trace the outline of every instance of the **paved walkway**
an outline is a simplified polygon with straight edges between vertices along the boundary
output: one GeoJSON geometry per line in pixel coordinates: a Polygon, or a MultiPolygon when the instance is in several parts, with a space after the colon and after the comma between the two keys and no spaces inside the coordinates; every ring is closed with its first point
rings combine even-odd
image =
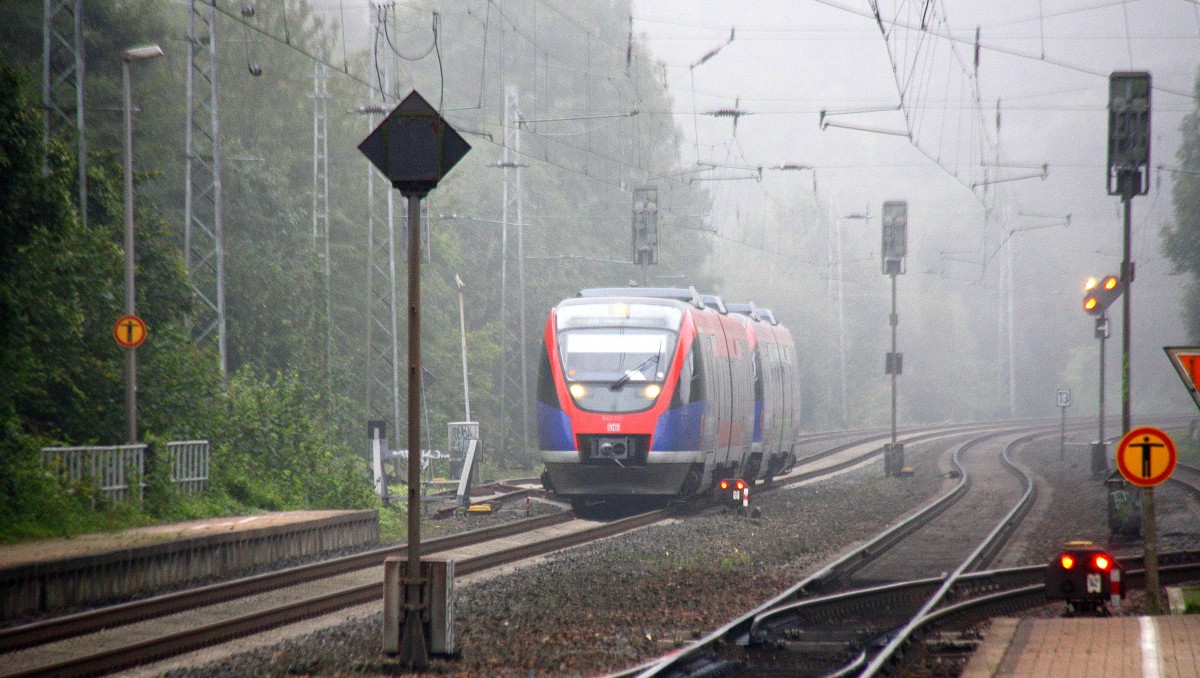
{"type": "Polygon", "coordinates": [[[1134,617],[1035,619],[996,619],[985,635],[985,641],[975,653],[962,678],[1031,678],[1073,676],[1094,676],[1108,678],[1200,678],[1200,615],[1165,615],[1134,617]]]}

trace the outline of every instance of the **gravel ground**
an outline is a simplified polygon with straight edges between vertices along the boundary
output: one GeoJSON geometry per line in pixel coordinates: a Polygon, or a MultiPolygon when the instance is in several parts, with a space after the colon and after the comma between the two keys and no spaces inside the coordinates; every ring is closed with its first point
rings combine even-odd
{"type": "MultiPolygon", "coordinates": [[[[947,467],[932,445],[912,445],[906,452],[916,475],[907,479],[884,478],[881,460],[826,481],[755,497],[763,515],[757,520],[715,510],[667,524],[661,524],[557,554],[508,573],[459,586],[455,611],[456,640],[463,655],[455,661],[433,660],[427,674],[459,676],[566,676],[606,674],[661,656],[783,590],[849,546],[854,535],[871,535],[945,490],[947,467]]],[[[375,614],[214,663],[166,674],[172,676],[261,675],[399,675],[406,671],[379,652],[380,614],[375,614]]],[[[1014,564],[1048,561],[1065,539],[1090,538],[1103,545],[1108,543],[1102,483],[1086,477],[1086,463],[1059,462],[1056,446],[1025,451],[1019,459],[1042,474],[1039,505],[1005,559],[1014,564]]],[[[1197,547],[1195,507],[1165,489],[1159,502],[1160,550],[1197,547]]],[[[1120,553],[1141,550],[1138,542],[1111,544],[1120,553]]],[[[1134,593],[1124,612],[1138,611],[1141,597],[1134,593]]],[[[1059,610],[1049,605],[1030,614],[1056,615],[1059,610]]],[[[452,519],[473,522],[479,515],[452,519]]]]}
{"type": "MultiPolygon", "coordinates": [[[[530,566],[457,589],[456,636],[463,655],[456,661],[433,660],[429,672],[433,675],[478,676],[559,676],[592,675],[617,670],[660,656],[740,614],[744,610],[780,592],[850,545],[852,536],[872,534],[942,491],[944,479],[935,454],[919,454],[914,446],[908,456],[917,473],[909,479],[884,478],[881,460],[828,481],[756,497],[762,516],[756,520],[715,509],[679,521],[654,526],[554,555],[530,566]]],[[[170,676],[255,675],[367,675],[404,673],[400,666],[379,654],[380,615],[374,615],[264,649],[185,671],[171,671],[170,676]]]]}

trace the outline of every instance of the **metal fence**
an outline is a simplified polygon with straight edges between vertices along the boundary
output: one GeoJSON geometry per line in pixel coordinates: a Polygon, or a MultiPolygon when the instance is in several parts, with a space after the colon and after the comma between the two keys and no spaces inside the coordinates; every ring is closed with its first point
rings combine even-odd
{"type": "MultiPolygon", "coordinates": [[[[65,484],[72,485],[84,482],[93,482],[99,492],[112,501],[126,501],[135,489],[138,502],[143,498],[146,444],[73,447],[48,447],[40,449],[42,466],[53,473],[65,484]]],[[[209,443],[205,440],[167,442],[171,468],[171,481],[188,494],[202,492],[206,487],[210,466],[209,443]]]]}
{"type": "Polygon", "coordinates": [[[130,481],[134,481],[139,503],[142,498],[145,443],[132,445],[80,447],[49,447],[41,449],[42,464],[63,482],[72,485],[88,480],[95,483],[98,490],[114,501],[126,501],[131,490],[130,481]]]}
{"type": "Polygon", "coordinates": [[[194,441],[180,441],[167,443],[171,462],[171,480],[183,491],[187,493],[198,493],[204,491],[209,475],[209,444],[207,440],[198,440],[194,441]]]}

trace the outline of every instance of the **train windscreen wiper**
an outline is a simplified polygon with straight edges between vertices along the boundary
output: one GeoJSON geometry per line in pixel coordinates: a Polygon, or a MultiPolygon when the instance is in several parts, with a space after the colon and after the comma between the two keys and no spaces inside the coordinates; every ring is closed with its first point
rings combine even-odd
{"type": "Polygon", "coordinates": [[[656,366],[661,355],[657,354],[648,358],[636,367],[628,371],[610,386],[610,389],[614,391],[619,390],[622,386],[630,381],[634,373],[640,374],[642,370],[652,365],[656,366]]]}

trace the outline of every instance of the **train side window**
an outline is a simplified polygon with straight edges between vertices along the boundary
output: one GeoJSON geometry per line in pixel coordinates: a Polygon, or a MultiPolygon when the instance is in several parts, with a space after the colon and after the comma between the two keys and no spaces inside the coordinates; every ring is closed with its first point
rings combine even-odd
{"type": "Polygon", "coordinates": [[[752,353],[752,361],[754,392],[754,398],[757,402],[763,400],[764,394],[763,373],[761,363],[761,358],[758,350],[752,353]]]}
{"type": "Polygon", "coordinates": [[[679,377],[678,385],[673,400],[674,407],[690,404],[693,393],[702,398],[703,390],[703,362],[697,354],[699,348],[695,340],[688,350],[683,361],[679,377]]]}
{"type": "Polygon", "coordinates": [[[548,352],[543,342],[543,345],[538,369],[537,396],[538,401],[556,408],[561,408],[561,403],[559,402],[548,352]]]}

